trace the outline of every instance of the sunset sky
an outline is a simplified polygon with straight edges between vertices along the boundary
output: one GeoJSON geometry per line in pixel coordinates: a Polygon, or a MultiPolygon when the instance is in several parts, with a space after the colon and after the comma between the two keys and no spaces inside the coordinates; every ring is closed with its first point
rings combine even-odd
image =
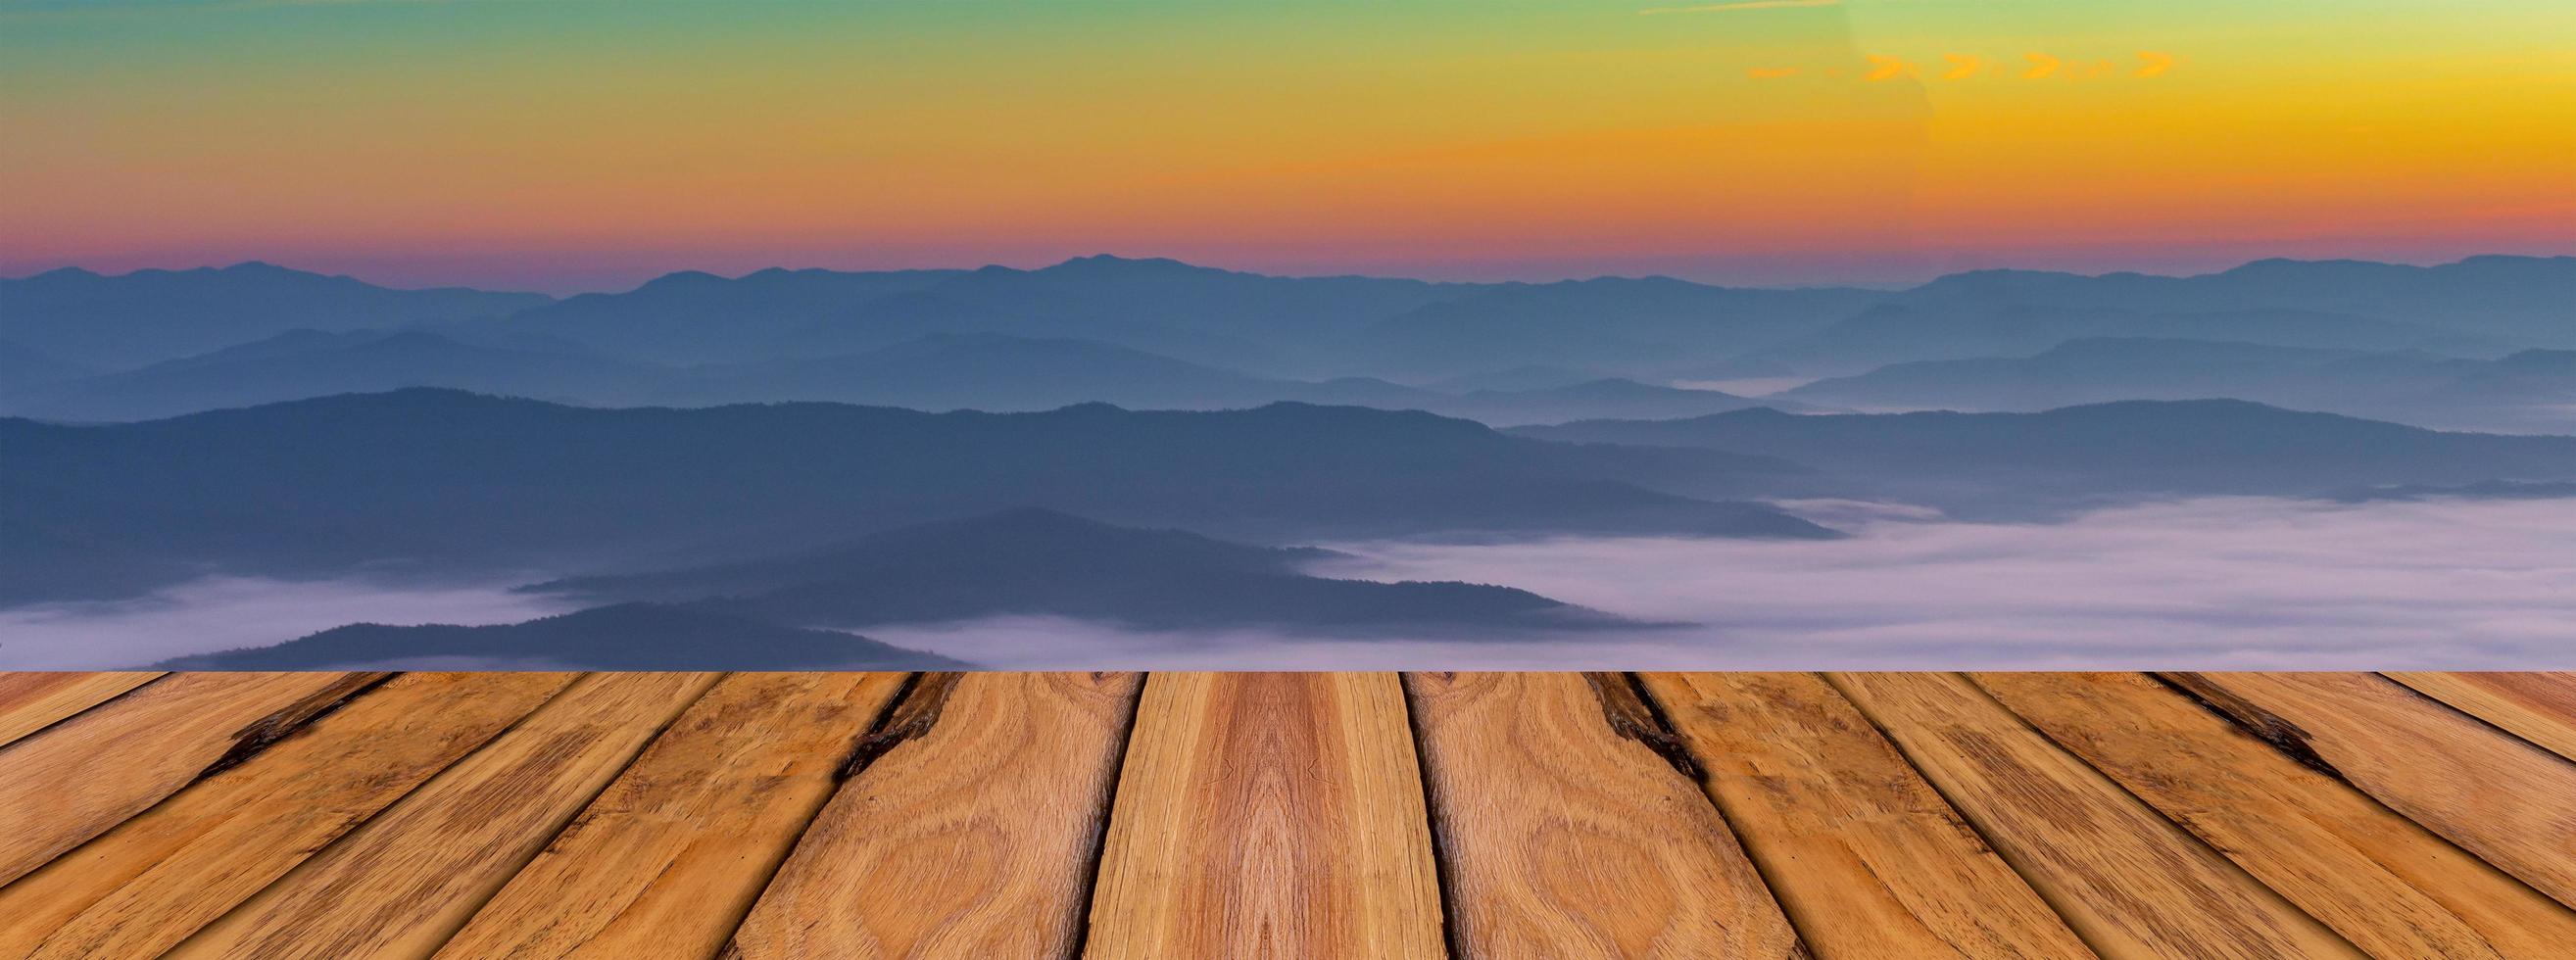
{"type": "Polygon", "coordinates": [[[2275,255],[2438,261],[2478,252],[2576,253],[2576,4],[2561,0],[1759,0],[1751,2],[1115,3],[93,2],[0,0],[0,272],[193,266],[259,259],[399,284],[460,283],[557,291],[620,288],[669,269],[1039,264],[1090,252],[1169,256],[1242,269],[1479,278],[1661,273],[1732,283],[1899,282],[1984,265],[2192,272],[2275,255]]]}

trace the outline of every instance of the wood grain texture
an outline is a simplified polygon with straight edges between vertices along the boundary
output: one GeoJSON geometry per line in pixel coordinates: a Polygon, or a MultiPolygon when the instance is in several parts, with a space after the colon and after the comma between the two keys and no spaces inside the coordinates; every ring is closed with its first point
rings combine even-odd
{"type": "Polygon", "coordinates": [[[2141,674],[1994,673],[1973,677],[2008,708],[2361,948],[2377,956],[2437,958],[2561,957],[2576,941],[2576,915],[2330,776],[2309,768],[2183,695],[2141,674]]]}
{"type": "Polygon", "coordinates": [[[19,673],[0,673],[0,746],[5,746],[27,735],[107,701],[161,676],[154,672],[111,672],[91,673],[27,672],[19,673]]]}
{"type": "Polygon", "coordinates": [[[1443,952],[1438,880],[1401,682],[1395,674],[1157,673],[1148,678],[1127,752],[1092,905],[1086,958],[1439,958],[1443,952]]]}
{"type": "Polygon", "coordinates": [[[658,731],[717,679],[711,674],[616,673],[586,675],[516,726],[325,849],[164,956],[179,960],[254,957],[266,960],[348,960],[428,957],[616,775],[658,731]]]}
{"type": "Polygon", "coordinates": [[[1640,678],[1705,770],[1706,786],[1811,948],[1821,960],[1925,958],[2089,958],[2095,955],[1841,694],[1814,674],[1657,673],[1640,678]]]}
{"type": "Polygon", "coordinates": [[[1613,732],[1601,700],[1583,676],[1561,673],[1483,674],[1406,674],[1444,872],[1454,945],[1467,957],[1676,957],[1781,958],[1799,956],[1801,943],[1710,801],[1674,765],[1645,745],[1613,732]]]}
{"type": "Polygon", "coordinates": [[[263,744],[380,679],[381,675],[310,673],[181,674],[147,685],[0,750],[0,857],[0,883],[10,882],[169,796],[216,766],[263,744]]]}
{"type": "Polygon", "coordinates": [[[2576,906],[2576,798],[2576,764],[2374,673],[2211,673],[2168,676],[2175,682],[2291,750],[2308,754],[2385,805],[2567,905],[2576,906]]]}
{"type": "Polygon", "coordinates": [[[2576,673],[2409,673],[2387,673],[2390,678],[2571,760],[2576,760],[2576,673]]]}
{"type": "Polygon", "coordinates": [[[832,797],[743,922],[726,955],[748,958],[1066,957],[1078,947],[1084,904],[1140,680],[1136,674],[975,673],[957,680],[928,729],[875,758],[832,797]]]}
{"type": "Polygon", "coordinates": [[[0,956],[50,960],[155,956],[234,907],[305,858],[531,712],[571,681],[572,675],[515,673],[417,674],[399,676],[237,767],[215,774],[0,890],[0,956]]]}
{"type": "Polygon", "coordinates": [[[2104,957],[2221,958],[2256,960],[2285,957],[2358,957],[2362,954],[2216,853],[2041,736],[1963,677],[1947,674],[1836,673],[1828,676],[2093,948],[2104,957]]]}
{"type": "Polygon", "coordinates": [[[646,957],[705,958],[715,954],[836,785],[835,770],[904,684],[903,673],[754,673],[728,676],[694,704],[437,954],[442,958],[510,957],[525,960],[646,957]]]}

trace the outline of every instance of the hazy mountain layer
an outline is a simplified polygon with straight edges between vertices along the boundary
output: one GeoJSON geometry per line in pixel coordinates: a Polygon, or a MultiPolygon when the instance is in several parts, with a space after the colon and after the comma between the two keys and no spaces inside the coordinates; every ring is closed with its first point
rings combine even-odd
{"type": "Polygon", "coordinates": [[[1545,284],[1504,284],[1463,297],[1430,304],[1372,325],[1353,341],[1349,363],[1358,369],[1402,379],[1451,378],[1532,365],[1575,365],[1646,378],[1770,346],[1819,329],[1886,299],[1886,293],[1847,289],[1781,290],[1730,289],[1656,277],[1596,279],[1545,284]]]}
{"type": "Polygon", "coordinates": [[[2031,357],[1918,362],[1892,365],[1862,375],[1818,381],[1780,394],[1778,398],[1866,409],[1947,409],[1967,411],[2032,411],[2125,399],[2232,398],[2432,426],[2527,432],[2576,432],[2576,351],[2530,350],[2497,360],[2447,358],[2420,353],[2365,353],[2188,340],[2104,339],[2072,341],[2031,357]]]}
{"type": "Polygon", "coordinates": [[[88,368],[65,362],[49,354],[10,340],[0,339],[0,389],[72,378],[92,373],[88,368]]]}
{"type": "Polygon", "coordinates": [[[373,392],[424,386],[595,404],[635,403],[680,373],[564,350],[519,349],[470,344],[420,330],[324,332],[303,329],[245,345],[126,371],[0,392],[0,408],[20,415],[78,421],[140,420],[348,393],[373,392]]]}
{"type": "Polygon", "coordinates": [[[779,355],[820,356],[858,352],[939,333],[995,333],[1029,337],[1066,337],[1104,341],[1205,364],[1285,376],[1354,369],[1335,345],[1345,332],[1429,303],[1473,292],[1473,287],[1400,279],[1361,277],[1288,278],[1214,269],[1167,260],[1097,256],[1078,258],[1035,271],[986,266],[920,289],[855,305],[842,316],[815,323],[777,340],[779,355]]]}
{"type": "Polygon", "coordinates": [[[1154,629],[1281,626],[1367,633],[1395,629],[1515,631],[1619,625],[1621,621],[1509,587],[1459,583],[1381,583],[1313,577],[1300,572],[1301,564],[1330,554],[1313,549],[1260,547],[1213,540],[1183,531],[1122,528],[1041,509],[1023,510],[904,528],[789,557],[632,575],[572,578],[526,588],[594,602],[627,601],[681,602],[722,599],[724,607],[776,623],[857,627],[886,623],[947,621],[1013,614],[1066,616],[1154,629]]]}
{"type": "Polygon", "coordinates": [[[770,269],[731,279],[693,271],[664,275],[626,292],[585,294],[520,312],[505,319],[460,326],[455,332],[470,337],[567,343],[617,357],[674,365],[737,362],[775,357],[779,339],[814,325],[850,315],[868,302],[930,287],[968,272],[960,270],[857,272],[770,269]]]}
{"type": "Polygon", "coordinates": [[[0,337],[65,363],[101,370],[125,368],[201,353],[302,329],[328,330],[388,329],[416,323],[505,315],[549,302],[543,295],[450,288],[415,290],[388,289],[347,277],[314,274],[258,263],[246,263],[221,269],[145,270],[110,277],[78,269],[63,269],[21,279],[0,279],[0,337]]]}
{"type": "MultiPolygon", "coordinates": [[[[1806,374],[1847,374],[1900,363],[2031,354],[2073,341],[2099,338],[2212,340],[2297,348],[2380,351],[2443,346],[2447,338],[2436,330],[2362,316],[2295,310],[2248,310],[2193,314],[2153,314],[2115,308],[2050,306],[2013,303],[1994,305],[1907,302],[1880,306],[1811,335],[1759,354],[1806,374]]],[[[2503,344],[2480,341],[2471,346],[2492,352],[2503,344]]]]}
{"type": "Polygon", "coordinates": [[[2010,513],[2142,495],[2248,494],[2310,496],[2359,485],[2458,484],[2492,480],[2560,480],[2576,478],[2576,437],[2534,437],[2442,432],[2329,414],[2293,412],[2240,400],[2167,402],[2136,401],[2072,407],[2038,413],[1914,413],[1871,415],[1798,415],[1752,410],[1677,421],[1600,421],[1517,430],[1522,435],[1558,440],[1693,446],[1787,458],[1814,466],[1847,483],[1846,495],[1883,496],[1991,513],[2010,513]]]}
{"type": "Polygon", "coordinates": [[[0,410],[26,416],[75,421],[137,420],[339,394],[428,386],[603,406],[654,405],[703,406],[753,402],[828,401],[928,410],[1035,411],[1099,401],[1132,409],[1237,410],[1283,401],[1432,411],[1501,426],[1611,417],[1664,418],[1695,416],[1759,405],[1804,409],[1793,401],[1756,401],[1715,391],[1675,389],[1610,378],[1531,390],[1476,390],[1459,395],[1359,377],[1313,382],[1250,376],[1093,341],[1020,338],[989,334],[939,335],[850,356],[675,368],[618,360],[567,343],[516,347],[464,342],[421,330],[330,333],[302,331],[138,370],[10,388],[0,379],[0,410]]]}

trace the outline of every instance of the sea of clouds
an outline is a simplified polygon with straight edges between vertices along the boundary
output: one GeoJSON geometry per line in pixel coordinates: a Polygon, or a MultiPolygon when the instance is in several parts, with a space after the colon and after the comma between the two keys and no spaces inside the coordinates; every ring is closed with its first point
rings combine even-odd
{"type": "Polygon", "coordinates": [[[1315,568],[1332,576],[1495,582],[1639,619],[1691,621],[1691,628],[1495,640],[1351,641],[1251,632],[1176,637],[1036,618],[870,632],[882,639],[999,666],[1242,669],[1483,668],[1862,669],[2334,669],[2576,669],[2576,504],[2565,500],[2333,503],[2257,498],[2214,498],[2106,509],[2053,525],[1944,522],[1918,509],[1828,502],[1789,505],[1858,535],[1826,543],[1595,537],[1506,544],[1332,543],[1353,557],[1315,568]]]}
{"type": "MultiPolygon", "coordinates": [[[[2332,503],[2256,498],[2215,498],[2114,508],[2051,524],[1954,523],[1914,508],[1820,501],[1789,506],[1857,534],[1843,541],[1795,542],[1650,538],[1570,538],[1499,544],[1380,542],[1329,544],[1349,555],[1314,568],[1327,576],[1501,583],[1640,620],[1690,622],[1688,627],[1498,637],[1330,638],[1265,630],[1154,632],[1042,616],[867,629],[870,637],[1001,668],[1126,669],[1713,669],[2576,668],[2576,504],[2565,500],[2332,503]]],[[[345,623],[502,623],[565,612],[559,600],[508,593],[506,582],[428,588],[345,581],[306,584],[219,577],[123,602],[47,604],[0,610],[0,669],[75,669],[132,666],[184,654],[273,643],[345,623]]]]}

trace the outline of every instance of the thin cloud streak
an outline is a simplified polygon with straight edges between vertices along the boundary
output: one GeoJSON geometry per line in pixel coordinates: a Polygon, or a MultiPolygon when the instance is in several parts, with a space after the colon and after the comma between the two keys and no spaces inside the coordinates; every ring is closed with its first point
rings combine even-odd
{"type": "Polygon", "coordinates": [[[1842,0],[1747,0],[1743,2],[1677,7],[1648,8],[1639,11],[1640,15],[1654,15],[1684,13],[1711,13],[1790,8],[1804,8],[1838,6],[1842,0]]]}

